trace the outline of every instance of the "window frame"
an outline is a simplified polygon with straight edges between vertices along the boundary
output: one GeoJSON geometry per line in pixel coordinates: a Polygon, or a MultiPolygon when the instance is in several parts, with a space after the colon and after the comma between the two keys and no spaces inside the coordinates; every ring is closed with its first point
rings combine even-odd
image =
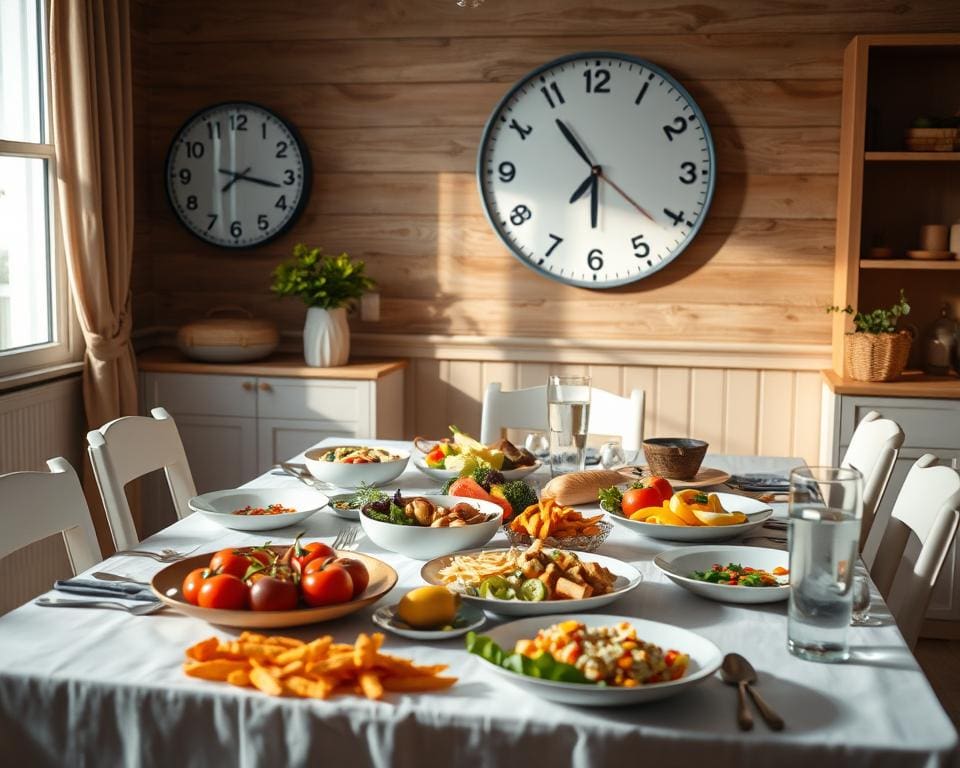
{"type": "Polygon", "coordinates": [[[0,390],[21,385],[28,380],[42,380],[80,369],[84,348],[83,340],[69,286],[67,268],[60,227],[56,156],[51,126],[52,100],[50,80],[49,32],[49,0],[38,0],[38,11],[41,15],[38,58],[43,92],[40,143],[0,139],[0,156],[46,160],[47,231],[49,254],[49,268],[52,341],[8,350],[0,350],[0,390]]]}

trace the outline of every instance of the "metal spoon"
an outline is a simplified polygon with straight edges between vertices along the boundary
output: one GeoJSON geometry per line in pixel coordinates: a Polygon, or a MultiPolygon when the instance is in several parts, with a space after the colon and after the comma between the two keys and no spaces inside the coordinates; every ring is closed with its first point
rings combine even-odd
{"type": "Polygon", "coordinates": [[[749,730],[753,726],[752,716],[747,708],[745,692],[748,692],[761,715],[771,730],[778,731],[784,729],[784,721],[765,701],[757,691],[751,686],[757,682],[757,673],[748,660],[736,653],[732,653],[725,656],[721,668],[721,675],[725,683],[738,686],[739,702],[738,722],[742,730],[749,730]]]}

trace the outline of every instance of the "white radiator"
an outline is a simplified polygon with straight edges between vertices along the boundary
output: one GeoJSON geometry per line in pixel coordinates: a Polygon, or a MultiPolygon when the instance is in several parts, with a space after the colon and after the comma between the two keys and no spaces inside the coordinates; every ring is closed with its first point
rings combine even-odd
{"type": "MultiPolygon", "coordinates": [[[[46,470],[46,459],[64,455],[79,472],[85,437],[81,382],[78,376],[50,383],[39,385],[5,395],[0,392],[0,474],[24,470],[46,470]]],[[[0,561],[0,615],[50,588],[55,579],[69,577],[69,564],[61,535],[56,535],[18,551],[0,561]]],[[[28,513],[29,510],[10,509],[0,497],[0,527],[5,516],[28,513]]]]}

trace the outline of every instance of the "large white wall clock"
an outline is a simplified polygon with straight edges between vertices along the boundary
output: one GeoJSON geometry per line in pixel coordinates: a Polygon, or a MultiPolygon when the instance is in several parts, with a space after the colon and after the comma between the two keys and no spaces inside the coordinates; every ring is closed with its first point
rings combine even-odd
{"type": "Polygon", "coordinates": [[[293,127],[265,107],[246,102],[230,102],[211,106],[190,117],[176,135],[169,149],[166,164],[166,187],[170,203],[179,220],[192,233],[208,243],[227,248],[248,248],[262,244],[278,236],[291,226],[306,204],[310,188],[311,170],[308,152],[293,127]]]}
{"type": "Polygon", "coordinates": [[[665,71],[641,59],[619,53],[587,52],[563,57],[534,70],[513,87],[495,108],[485,127],[478,158],[478,181],[485,212],[496,233],[520,261],[548,276],[580,287],[607,288],[642,279],[665,267],[682,253],[702,226],[712,198],[716,172],[713,140],[701,111],[687,91],[665,71]]]}

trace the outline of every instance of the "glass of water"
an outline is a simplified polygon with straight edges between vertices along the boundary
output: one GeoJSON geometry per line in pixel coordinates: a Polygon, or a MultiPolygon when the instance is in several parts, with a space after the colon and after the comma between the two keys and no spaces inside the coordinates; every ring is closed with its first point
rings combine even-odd
{"type": "Polygon", "coordinates": [[[589,376],[550,376],[547,387],[549,442],[551,473],[552,477],[571,472],[584,470],[586,457],[586,442],[588,429],[591,392],[591,380],[589,376]]]}
{"type": "Polygon", "coordinates": [[[848,631],[851,621],[854,578],[862,513],[862,475],[854,468],[804,467],[793,470],[790,475],[789,520],[790,581],[791,585],[788,612],[787,646],[791,653],[804,659],[827,662],[845,661],[849,656],[848,631]]]}
{"type": "Polygon", "coordinates": [[[871,598],[869,583],[866,576],[862,574],[857,574],[854,579],[852,605],[852,614],[851,625],[856,626],[866,626],[872,623],[870,618],[871,598]]]}

